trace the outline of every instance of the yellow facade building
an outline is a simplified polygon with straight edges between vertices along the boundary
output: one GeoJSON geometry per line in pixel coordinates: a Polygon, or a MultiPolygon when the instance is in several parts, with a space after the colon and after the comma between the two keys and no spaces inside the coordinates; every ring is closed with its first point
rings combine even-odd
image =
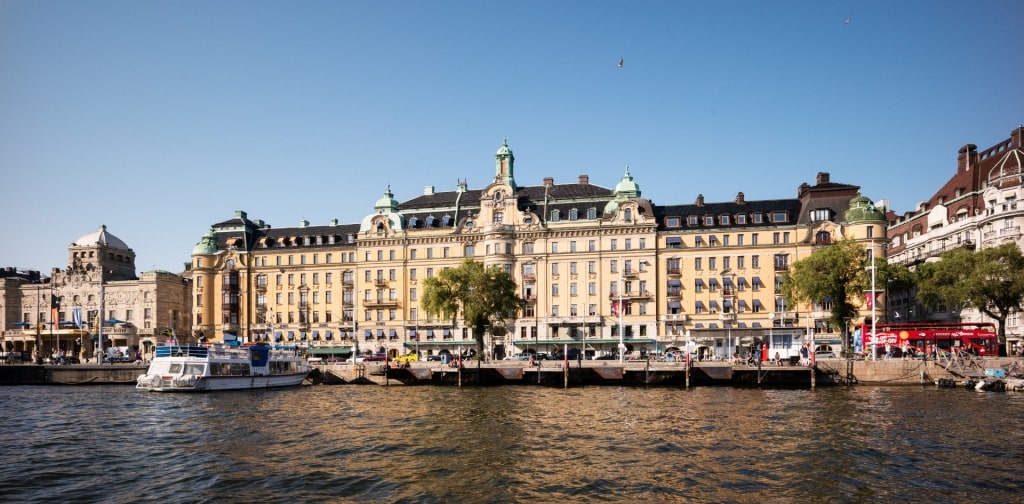
{"type": "Polygon", "coordinates": [[[800,184],[796,198],[749,201],[740,192],[732,202],[705,202],[701,195],[691,204],[660,206],[645,200],[628,167],[613,189],[591,184],[586,174],[571,183],[558,184],[546,177],[541,185],[519,186],[514,178],[514,154],[505,142],[496,153],[493,182],[477,190],[459,182],[454,191],[437,191],[430,185],[420,195],[399,203],[388,188],[360,223],[274,228],[239,211],[233,218],[213,225],[192,252],[193,334],[209,339],[305,346],[311,355],[347,357],[356,352],[420,353],[422,357],[465,351],[475,346],[469,328],[424,312],[419,303],[423,293],[422,280],[470,258],[503,268],[516,279],[528,304],[499,334],[487,334],[486,352],[497,358],[523,352],[577,351],[592,357],[616,352],[620,344],[635,354],[687,349],[705,358],[726,358],[757,340],[769,343],[771,354],[794,355],[811,333],[819,344],[839,344],[837,332],[827,326],[828,300],[817,306],[785,306],[778,292],[782,272],[815,249],[841,239],[856,239],[868,244],[884,241],[885,219],[853,185],[833,183],[826,172],[818,174],[814,185],[800,184]]]}

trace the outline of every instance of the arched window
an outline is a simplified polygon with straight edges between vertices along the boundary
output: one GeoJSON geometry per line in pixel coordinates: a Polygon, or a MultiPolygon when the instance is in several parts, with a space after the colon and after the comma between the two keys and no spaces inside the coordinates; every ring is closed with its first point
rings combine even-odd
{"type": "Polygon", "coordinates": [[[831,232],[822,230],[817,232],[815,236],[815,245],[829,245],[831,242],[831,232]]]}
{"type": "Polygon", "coordinates": [[[560,220],[560,211],[557,209],[553,209],[555,210],[552,210],[550,215],[550,219],[552,222],[556,222],[560,220]]]}
{"type": "Polygon", "coordinates": [[[569,212],[569,219],[570,221],[574,221],[578,220],[578,209],[574,208],[571,208],[569,212]]]}

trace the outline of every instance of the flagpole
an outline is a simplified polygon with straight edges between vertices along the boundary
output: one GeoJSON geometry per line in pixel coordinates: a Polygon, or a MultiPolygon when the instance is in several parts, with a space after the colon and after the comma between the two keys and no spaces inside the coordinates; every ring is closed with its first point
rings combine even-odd
{"type": "Polygon", "coordinates": [[[97,316],[97,351],[96,356],[97,360],[97,364],[102,364],[103,342],[103,334],[102,329],[104,306],[104,285],[103,272],[101,268],[100,272],[99,283],[99,310],[97,316]]]}
{"type": "Polygon", "coordinates": [[[618,284],[617,288],[618,292],[618,319],[619,347],[619,361],[620,363],[624,362],[624,352],[625,350],[623,330],[623,312],[622,277],[622,268],[623,268],[621,255],[619,258],[619,268],[618,284]]]}

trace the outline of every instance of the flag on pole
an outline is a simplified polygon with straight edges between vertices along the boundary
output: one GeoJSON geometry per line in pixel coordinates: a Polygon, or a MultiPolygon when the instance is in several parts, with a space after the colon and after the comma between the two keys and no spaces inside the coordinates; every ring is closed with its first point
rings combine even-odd
{"type": "Polygon", "coordinates": [[[75,307],[72,314],[74,325],[81,331],[83,323],[82,317],[81,308],[75,307]]]}
{"type": "Polygon", "coordinates": [[[50,305],[51,311],[51,326],[56,327],[59,315],[60,305],[60,301],[58,296],[54,294],[51,294],[51,301],[50,305]]]}
{"type": "Polygon", "coordinates": [[[620,307],[621,302],[619,301],[613,301],[611,307],[613,316],[618,317],[620,313],[621,305],[620,307]]]}

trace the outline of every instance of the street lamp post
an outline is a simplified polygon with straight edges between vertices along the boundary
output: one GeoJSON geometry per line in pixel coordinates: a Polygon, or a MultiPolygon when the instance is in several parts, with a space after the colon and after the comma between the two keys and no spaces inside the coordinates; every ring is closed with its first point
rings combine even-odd
{"type": "Polygon", "coordinates": [[[871,272],[871,300],[870,304],[871,312],[871,360],[876,360],[877,341],[876,332],[876,308],[875,304],[877,295],[876,294],[876,269],[874,243],[873,241],[870,256],[871,263],[869,267],[871,272]]]}

